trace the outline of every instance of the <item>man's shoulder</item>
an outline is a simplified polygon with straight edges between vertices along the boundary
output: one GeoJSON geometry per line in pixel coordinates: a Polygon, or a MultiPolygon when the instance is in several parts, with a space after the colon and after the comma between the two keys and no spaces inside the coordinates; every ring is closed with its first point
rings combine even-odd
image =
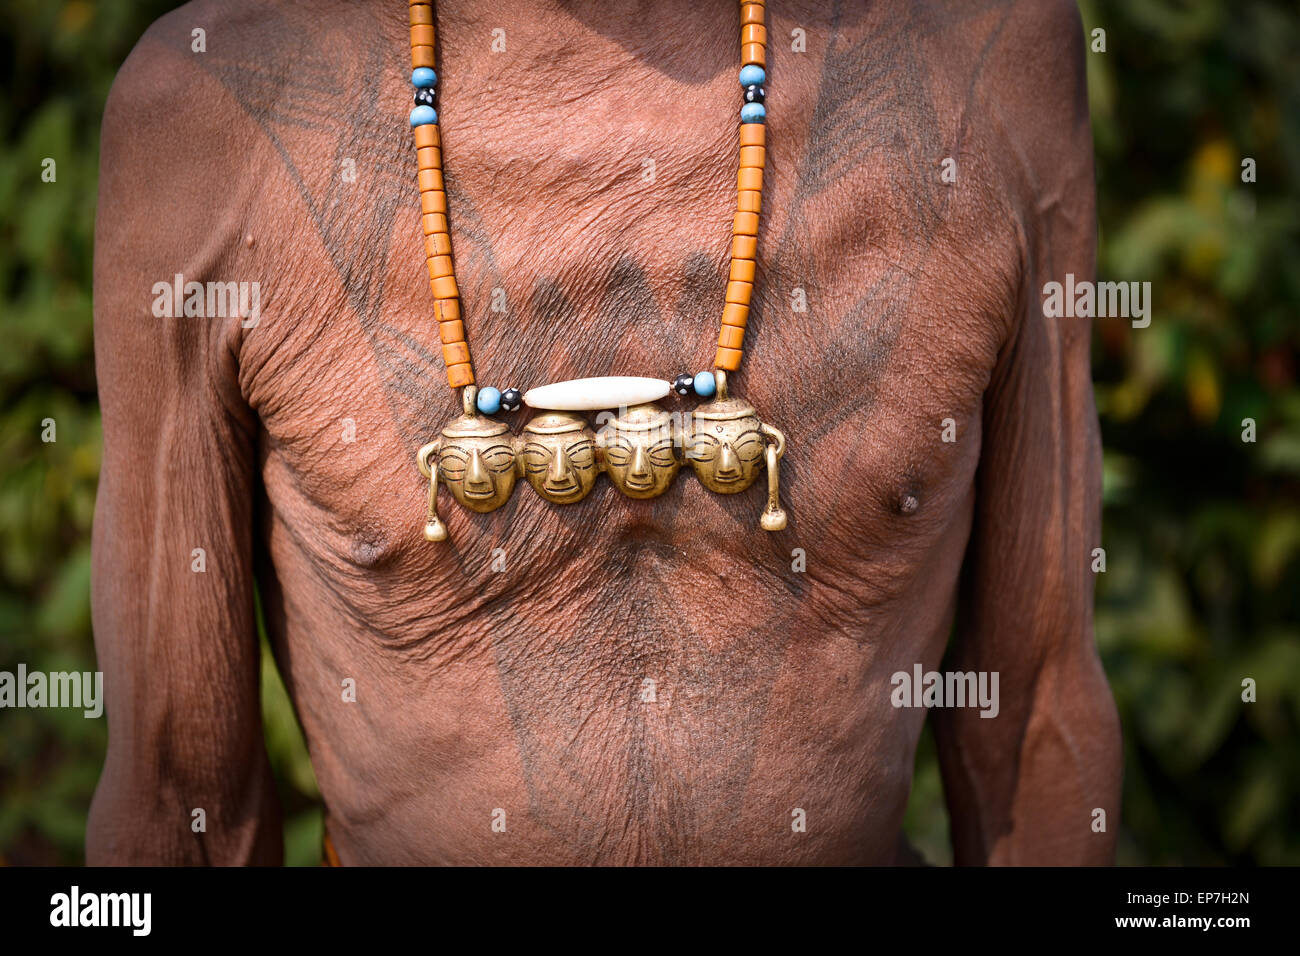
{"type": "Polygon", "coordinates": [[[990,46],[996,45],[997,51],[990,50],[990,62],[1006,68],[999,78],[1007,81],[1007,86],[1030,99],[1082,93],[1086,72],[1085,60],[1086,48],[1080,12],[1074,0],[1013,0],[1005,5],[995,35],[990,38],[990,46]]]}
{"type": "MultiPolygon", "coordinates": [[[[1005,93],[1036,97],[1049,96],[1083,78],[1085,49],[1081,15],[1074,0],[939,0],[927,5],[920,22],[935,61],[951,69],[950,80],[960,81],[962,72],[973,86],[995,87],[1005,93]]],[[[951,90],[960,96],[969,90],[956,81],[951,90]]]]}
{"type": "Polygon", "coordinates": [[[318,44],[319,36],[292,6],[249,0],[192,0],[154,21],[141,37],[116,75],[105,109],[104,122],[106,134],[118,128],[132,129],[163,121],[178,131],[210,127],[214,132],[229,124],[235,113],[256,114],[259,107],[269,109],[285,86],[296,81],[303,53],[318,44]]]}
{"type": "Polygon", "coordinates": [[[990,40],[1019,45],[1026,55],[1040,55],[1047,59],[1055,58],[1068,48],[1073,48],[1082,35],[1082,19],[1076,0],[930,0],[919,8],[918,22],[925,24],[926,33],[956,26],[958,31],[949,35],[955,40],[963,38],[978,47],[986,46],[990,40]]]}
{"type": "Polygon", "coordinates": [[[263,78],[257,94],[272,104],[281,96],[284,56],[292,56],[292,39],[278,19],[280,4],[196,0],[162,16],[145,31],[117,73],[105,105],[100,145],[95,267],[95,330],[98,356],[165,341],[186,355],[199,350],[205,333],[219,339],[239,328],[238,323],[158,322],[138,321],[156,301],[157,291],[179,272],[189,281],[204,281],[213,269],[230,269],[251,197],[259,198],[270,151],[256,136],[255,118],[249,107],[253,75],[263,78]],[[165,329],[166,333],[141,340],[139,329],[165,329]]]}
{"type": "Polygon", "coordinates": [[[1072,0],[944,0],[928,8],[925,31],[930,64],[942,77],[935,85],[945,111],[959,118],[959,128],[982,148],[1003,155],[1005,168],[1024,168],[1037,186],[1077,176],[1090,177],[1091,137],[1087,96],[1087,42],[1079,9],[1072,0]]]}

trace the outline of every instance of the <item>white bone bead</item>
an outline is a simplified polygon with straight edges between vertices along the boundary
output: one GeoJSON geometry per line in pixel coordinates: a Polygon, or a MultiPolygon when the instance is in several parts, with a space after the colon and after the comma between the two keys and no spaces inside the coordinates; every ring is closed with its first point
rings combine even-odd
{"type": "Polygon", "coordinates": [[[524,403],[533,408],[574,411],[612,409],[655,401],[667,395],[671,389],[672,382],[646,377],[620,376],[608,376],[572,380],[549,384],[528,390],[523,397],[524,403]]]}

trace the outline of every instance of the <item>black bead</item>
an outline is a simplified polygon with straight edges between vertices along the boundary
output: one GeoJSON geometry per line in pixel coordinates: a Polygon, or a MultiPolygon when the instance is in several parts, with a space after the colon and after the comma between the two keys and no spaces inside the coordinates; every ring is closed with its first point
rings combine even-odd
{"type": "Polygon", "coordinates": [[[763,104],[765,100],[765,90],[762,86],[756,85],[752,85],[744,88],[744,103],[754,103],[763,104]]]}
{"type": "Polygon", "coordinates": [[[673,389],[679,396],[688,396],[694,393],[694,376],[684,373],[677,376],[673,382],[673,389]]]}
{"type": "Polygon", "coordinates": [[[416,105],[423,105],[433,107],[435,102],[434,90],[431,88],[419,88],[415,90],[414,99],[416,105]]]}
{"type": "Polygon", "coordinates": [[[522,394],[518,388],[511,387],[502,391],[500,396],[501,408],[505,411],[512,412],[516,411],[521,407],[522,401],[522,394]]]}

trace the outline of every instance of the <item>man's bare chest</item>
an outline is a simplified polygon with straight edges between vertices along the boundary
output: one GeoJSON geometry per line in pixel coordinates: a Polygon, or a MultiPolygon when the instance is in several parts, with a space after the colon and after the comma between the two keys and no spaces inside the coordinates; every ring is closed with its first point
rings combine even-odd
{"type": "MultiPolygon", "coordinates": [[[[834,176],[814,132],[790,121],[774,124],[745,362],[731,386],[788,437],[780,496],[790,524],[776,536],[759,530],[763,482],[737,495],[715,496],[686,474],[655,500],[633,501],[601,481],[581,502],[556,506],[522,490],[488,516],[444,504],[452,543],[432,546],[420,538],[427,488],[414,456],[459,410],[459,397],[444,382],[422,255],[414,167],[400,147],[359,169],[354,183],[312,187],[330,200],[303,204],[301,190],[278,193],[257,253],[277,273],[258,329],[246,337],[241,358],[243,386],[265,429],[263,476],[272,513],[288,540],[328,573],[422,583],[431,605],[464,598],[463,582],[477,579],[479,595],[526,593],[535,597],[609,579],[602,601],[618,602],[623,589],[668,587],[680,602],[724,600],[727,588],[691,582],[681,568],[710,568],[709,581],[784,579],[798,553],[815,553],[825,574],[848,574],[864,607],[890,598],[968,501],[980,440],[980,397],[996,360],[1015,282],[1014,244],[975,220],[966,201],[938,178],[919,175],[907,140],[834,176]]],[[[502,130],[470,104],[459,130],[449,114],[443,138],[452,241],[469,345],[481,385],[524,388],[588,374],[668,377],[709,366],[724,296],[735,181],[727,135],[697,117],[663,122],[663,134],[632,143],[588,122],[570,129],[502,130]]],[[[693,403],[668,397],[666,410],[689,414],[693,403]]],[[[516,433],[530,414],[501,415],[516,433]]]]}
{"type": "MultiPolygon", "coordinates": [[[[424,290],[418,273],[405,283],[395,268],[378,320],[366,327],[337,300],[320,316],[297,312],[313,333],[289,337],[261,367],[253,390],[263,431],[263,479],[274,527],[342,590],[361,576],[369,620],[399,631],[417,619],[405,598],[425,603],[434,616],[457,604],[456,617],[509,597],[545,613],[557,601],[590,602],[593,614],[620,613],[627,604],[671,602],[680,608],[732,607],[737,587],[778,600],[811,560],[813,579],[843,575],[860,610],[886,601],[905,584],[969,499],[980,443],[981,388],[992,364],[994,351],[951,330],[895,277],[866,274],[856,283],[837,278],[829,303],[815,281],[763,293],[747,366],[730,386],[784,433],[780,504],[788,516],[788,528],[774,534],[759,529],[767,488],[762,479],[734,496],[713,494],[685,466],[663,495],[647,500],[630,499],[604,480],[572,505],[546,502],[522,481],[505,505],[489,514],[473,513],[444,497],[441,509],[451,540],[433,545],[422,538],[428,483],[416,466],[416,451],[457,414],[459,397],[446,388],[419,297],[424,290]]],[[[547,264],[561,274],[536,282],[546,291],[514,312],[493,312],[490,294],[468,309],[469,323],[485,329],[479,363],[493,384],[523,386],[589,374],[646,374],[665,378],[702,367],[721,284],[703,255],[655,271],[634,267],[639,251],[634,245],[601,276],[587,279],[559,253],[547,264]],[[554,328],[583,324],[589,336],[554,328]]],[[[671,396],[660,404],[687,418],[696,403],[671,396]]],[[[527,410],[499,417],[517,434],[531,416],[527,410]]],[[[846,594],[832,588],[826,597],[838,604],[846,594]]],[[[670,451],[686,466],[684,448],[670,451]]]]}

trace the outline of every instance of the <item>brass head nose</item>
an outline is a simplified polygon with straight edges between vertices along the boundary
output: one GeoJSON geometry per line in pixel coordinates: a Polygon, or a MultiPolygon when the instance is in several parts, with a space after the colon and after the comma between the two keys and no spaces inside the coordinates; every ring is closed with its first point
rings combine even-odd
{"type": "Polygon", "coordinates": [[[491,487],[490,478],[479,450],[476,448],[471,451],[465,478],[465,484],[467,488],[481,489],[485,486],[491,487]]]}
{"type": "Polygon", "coordinates": [[[739,460],[733,449],[729,443],[724,443],[721,448],[718,458],[717,472],[720,476],[736,474],[740,471],[739,460]]]}
{"type": "Polygon", "coordinates": [[[547,482],[554,486],[562,486],[568,484],[571,478],[571,472],[566,455],[563,450],[558,450],[553,454],[547,475],[547,482]]]}
{"type": "Polygon", "coordinates": [[[642,445],[638,444],[634,450],[630,468],[630,476],[640,478],[649,478],[651,474],[649,459],[645,449],[642,445]]]}

